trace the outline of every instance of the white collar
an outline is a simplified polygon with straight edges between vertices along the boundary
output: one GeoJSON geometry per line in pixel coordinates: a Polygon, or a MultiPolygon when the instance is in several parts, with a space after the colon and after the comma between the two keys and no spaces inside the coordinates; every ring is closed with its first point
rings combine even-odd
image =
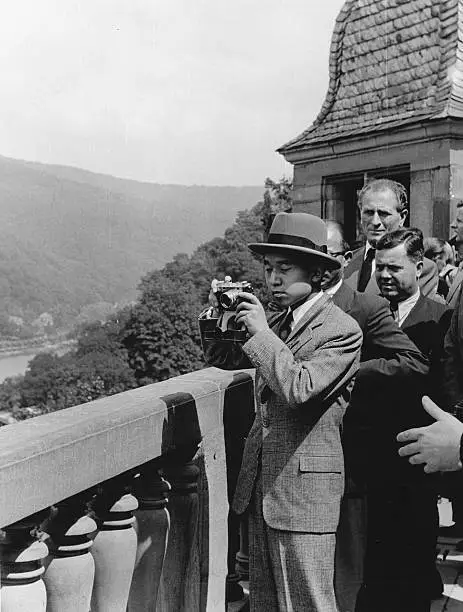
{"type": "Polygon", "coordinates": [[[329,288],[324,291],[327,295],[331,297],[334,296],[341,286],[343,282],[343,278],[341,278],[336,284],[329,288]]]}
{"type": "Polygon", "coordinates": [[[365,245],[364,258],[365,261],[368,251],[372,249],[376,250],[376,248],[374,247],[367,241],[365,245]]]}
{"type": "Polygon", "coordinates": [[[319,292],[312,296],[312,295],[304,302],[299,306],[293,310],[293,320],[291,324],[291,330],[293,330],[297,324],[301,319],[308,311],[323,295],[323,291],[319,291],[319,292]]]}
{"type": "Polygon", "coordinates": [[[413,308],[417,302],[420,296],[420,290],[418,289],[414,294],[405,300],[398,303],[398,317],[397,322],[400,327],[410,313],[413,308]]]}

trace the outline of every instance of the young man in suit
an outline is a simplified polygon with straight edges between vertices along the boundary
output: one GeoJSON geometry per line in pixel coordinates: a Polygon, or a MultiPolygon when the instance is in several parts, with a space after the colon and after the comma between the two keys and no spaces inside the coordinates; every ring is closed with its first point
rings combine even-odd
{"type": "Polygon", "coordinates": [[[435,551],[438,527],[437,498],[437,481],[424,477],[422,471],[409,465],[398,456],[394,441],[400,431],[414,425],[426,425],[429,421],[421,407],[421,396],[426,395],[440,398],[443,346],[443,340],[450,315],[446,306],[423,296],[420,291],[419,280],[423,267],[424,250],[421,230],[401,228],[385,234],[376,243],[376,280],[382,294],[389,301],[397,323],[430,361],[430,375],[420,384],[407,384],[391,390],[387,394],[391,409],[377,419],[373,444],[375,453],[381,457],[381,464],[377,461],[377,481],[369,484],[367,501],[369,516],[365,582],[358,599],[359,610],[386,609],[395,601],[393,609],[411,612],[429,612],[432,589],[441,592],[441,582],[435,568],[435,551]],[[373,604],[379,596],[386,608],[373,604]],[[402,550],[397,555],[397,542],[402,550]]]}
{"type": "MultiPolygon", "coordinates": [[[[378,294],[380,293],[375,277],[375,251],[378,240],[386,233],[403,227],[408,214],[407,192],[403,185],[389,179],[377,179],[365,184],[359,195],[358,202],[361,226],[366,239],[366,245],[355,252],[345,273],[345,280],[348,285],[361,292],[378,294]]],[[[421,290],[424,296],[436,296],[438,284],[438,275],[436,263],[424,257],[420,283],[421,290]]]]}
{"type": "MultiPolygon", "coordinates": [[[[336,594],[339,612],[350,612],[354,610],[358,592],[363,582],[364,560],[366,549],[367,521],[366,486],[370,473],[374,473],[371,458],[367,450],[374,433],[372,410],[380,414],[391,409],[388,396],[390,388],[407,382],[411,384],[422,384],[429,371],[427,360],[394,321],[388,302],[382,297],[353,290],[343,280],[343,272],[351,257],[349,246],[344,240],[342,226],[335,221],[327,221],[328,237],[328,253],[337,258],[341,264],[341,268],[325,273],[322,286],[326,294],[331,295],[335,304],[356,320],[363,332],[363,342],[360,368],[357,375],[349,407],[344,418],[342,436],[346,470],[346,490],[342,503],[337,538],[335,576],[336,594]]],[[[396,444],[392,440],[391,445],[395,450],[396,444]]]]}
{"type": "MultiPolygon", "coordinates": [[[[344,483],[344,470],[340,428],[358,366],[362,337],[358,325],[321,292],[321,278],[326,268],[339,267],[339,262],[326,253],[326,227],[320,218],[304,213],[278,213],[272,223],[267,242],[250,244],[251,251],[264,256],[265,278],[272,297],[284,310],[267,318],[262,305],[254,295],[242,292],[237,310],[237,323],[245,325],[250,338],[243,345],[241,363],[233,355],[231,367],[255,367],[257,406],[255,420],[247,439],[233,504],[234,510],[239,514],[249,512],[250,607],[253,612],[288,611],[336,612],[333,578],[334,572],[335,538],[344,483]]],[[[213,350],[205,356],[212,365],[229,366],[223,356],[215,359],[213,350]]]]}

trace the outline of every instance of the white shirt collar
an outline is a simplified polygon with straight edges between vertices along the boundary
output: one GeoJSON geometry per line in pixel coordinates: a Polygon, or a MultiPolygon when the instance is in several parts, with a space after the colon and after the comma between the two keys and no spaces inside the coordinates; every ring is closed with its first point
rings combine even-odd
{"type": "Polygon", "coordinates": [[[309,296],[309,298],[299,306],[293,310],[293,320],[291,324],[291,330],[293,330],[297,324],[301,319],[316,302],[322,297],[323,293],[324,292],[320,291],[313,296],[309,296]]]}
{"type": "Polygon", "coordinates": [[[420,296],[420,290],[418,289],[414,294],[405,300],[398,303],[398,317],[397,322],[400,327],[410,313],[413,308],[417,302],[420,296]]]}
{"type": "Polygon", "coordinates": [[[324,293],[331,297],[338,291],[342,284],[343,280],[343,278],[341,278],[336,284],[329,288],[325,290],[324,289],[324,293]]]}

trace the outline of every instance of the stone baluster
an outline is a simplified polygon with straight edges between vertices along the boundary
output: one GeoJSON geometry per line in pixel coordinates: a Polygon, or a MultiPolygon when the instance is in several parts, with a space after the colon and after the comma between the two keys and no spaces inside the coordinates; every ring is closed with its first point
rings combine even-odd
{"type": "Polygon", "coordinates": [[[43,515],[34,515],[4,528],[0,535],[1,582],[0,595],[0,606],[1,612],[46,612],[46,590],[42,578],[44,571],[43,561],[48,555],[47,545],[43,542],[37,531],[37,527],[43,519],[43,515]]]}
{"type": "Polygon", "coordinates": [[[249,581],[249,539],[248,522],[247,517],[241,519],[240,524],[239,539],[240,545],[239,550],[236,555],[236,571],[241,580],[249,581]]]}
{"type": "Polygon", "coordinates": [[[199,469],[192,461],[182,465],[171,464],[162,471],[172,487],[169,497],[169,509],[171,520],[170,531],[158,597],[157,612],[188,612],[200,609],[200,571],[198,517],[199,509],[197,488],[198,484],[199,469]]]}
{"type": "Polygon", "coordinates": [[[137,546],[137,537],[134,527],[135,518],[133,512],[138,506],[137,500],[129,491],[128,483],[133,477],[125,474],[120,477],[115,478],[101,486],[98,494],[92,505],[96,515],[99,529],[91,551],[95,561],[95,578],[91,604],[91,612],[126,612],[129,593],[135,562],[137,546]]]}
{"type": "Polygon", "coordinates": [[[97,526],[95,521],[88,514],[87,503],[90,493],[75,496],[57,504],[54,515],[42,526],[50,538],[46,539],[50,554],[45,563],[46,569],[44,580],[47,591],[47,612],[89,612],[95,570],[93,558],[90,552],[97,526]]]}
{"type": "Polygon", "coordinates": [[[170,517],[167,508],[170,485],[159,473],[157,462],[150,462],[141,469],[140,476],[134,480],[134,491],[139,503],[139,510],[135,513],[138,542],[134,573],[131,586],[127,611],[136,612],[155,611],[162,571],[166,552],[170,523],[170,517]]]}
{"type": "Polygon", "coordinates": [[[247,520],[237,515],[231,508],[242,460],[246,438],[252,425],[255,413],[253,379],[247,374],[242,372],[238,374],[234,382],[226,389],[224,399],[224,427],[227,473],[227,479],[228,499],[230,507],[228,519],[228,572],[226,586],[226,595],[227,601],[235,601],[243,598],[244,593],[239,581],[248,580],[249,574],[248,545],[248,531],[247,520]]]}

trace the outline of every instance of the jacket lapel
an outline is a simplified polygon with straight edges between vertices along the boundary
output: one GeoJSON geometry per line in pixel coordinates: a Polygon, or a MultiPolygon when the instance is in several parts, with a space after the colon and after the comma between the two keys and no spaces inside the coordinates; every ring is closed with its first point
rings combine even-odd
{"type": "Polygon", "coordinates": [[[328,295],[323,294],[317,301],[304,315],[301,319],[295,326],[288,337],[286,344],[291,349],[294,354],[296,352],[312,338],[312,332],[314,329],[322,324],[326,316],[325,308],[330,299],[328,295]]]}
{"type": "Polygon", "coordinates": [[[401,327],[403,329],[407,328],[413,325],[418,322],[421,322],[423,319],[420,314],[422,310],[425,305],[425,301],[423,296],[420,292],[420,296],[415,304],[407,316],[403,321],[401,327]]]}
{"type": "MultiPolygon", "coordinates": [[[[446,298],[446,302],[450,305],[451,302],[458,290],[463,280],[463,267],[459,267],[450,287],[446,298]]],[[[454,304],[451,305],[454,306],[454,304]]]]}

